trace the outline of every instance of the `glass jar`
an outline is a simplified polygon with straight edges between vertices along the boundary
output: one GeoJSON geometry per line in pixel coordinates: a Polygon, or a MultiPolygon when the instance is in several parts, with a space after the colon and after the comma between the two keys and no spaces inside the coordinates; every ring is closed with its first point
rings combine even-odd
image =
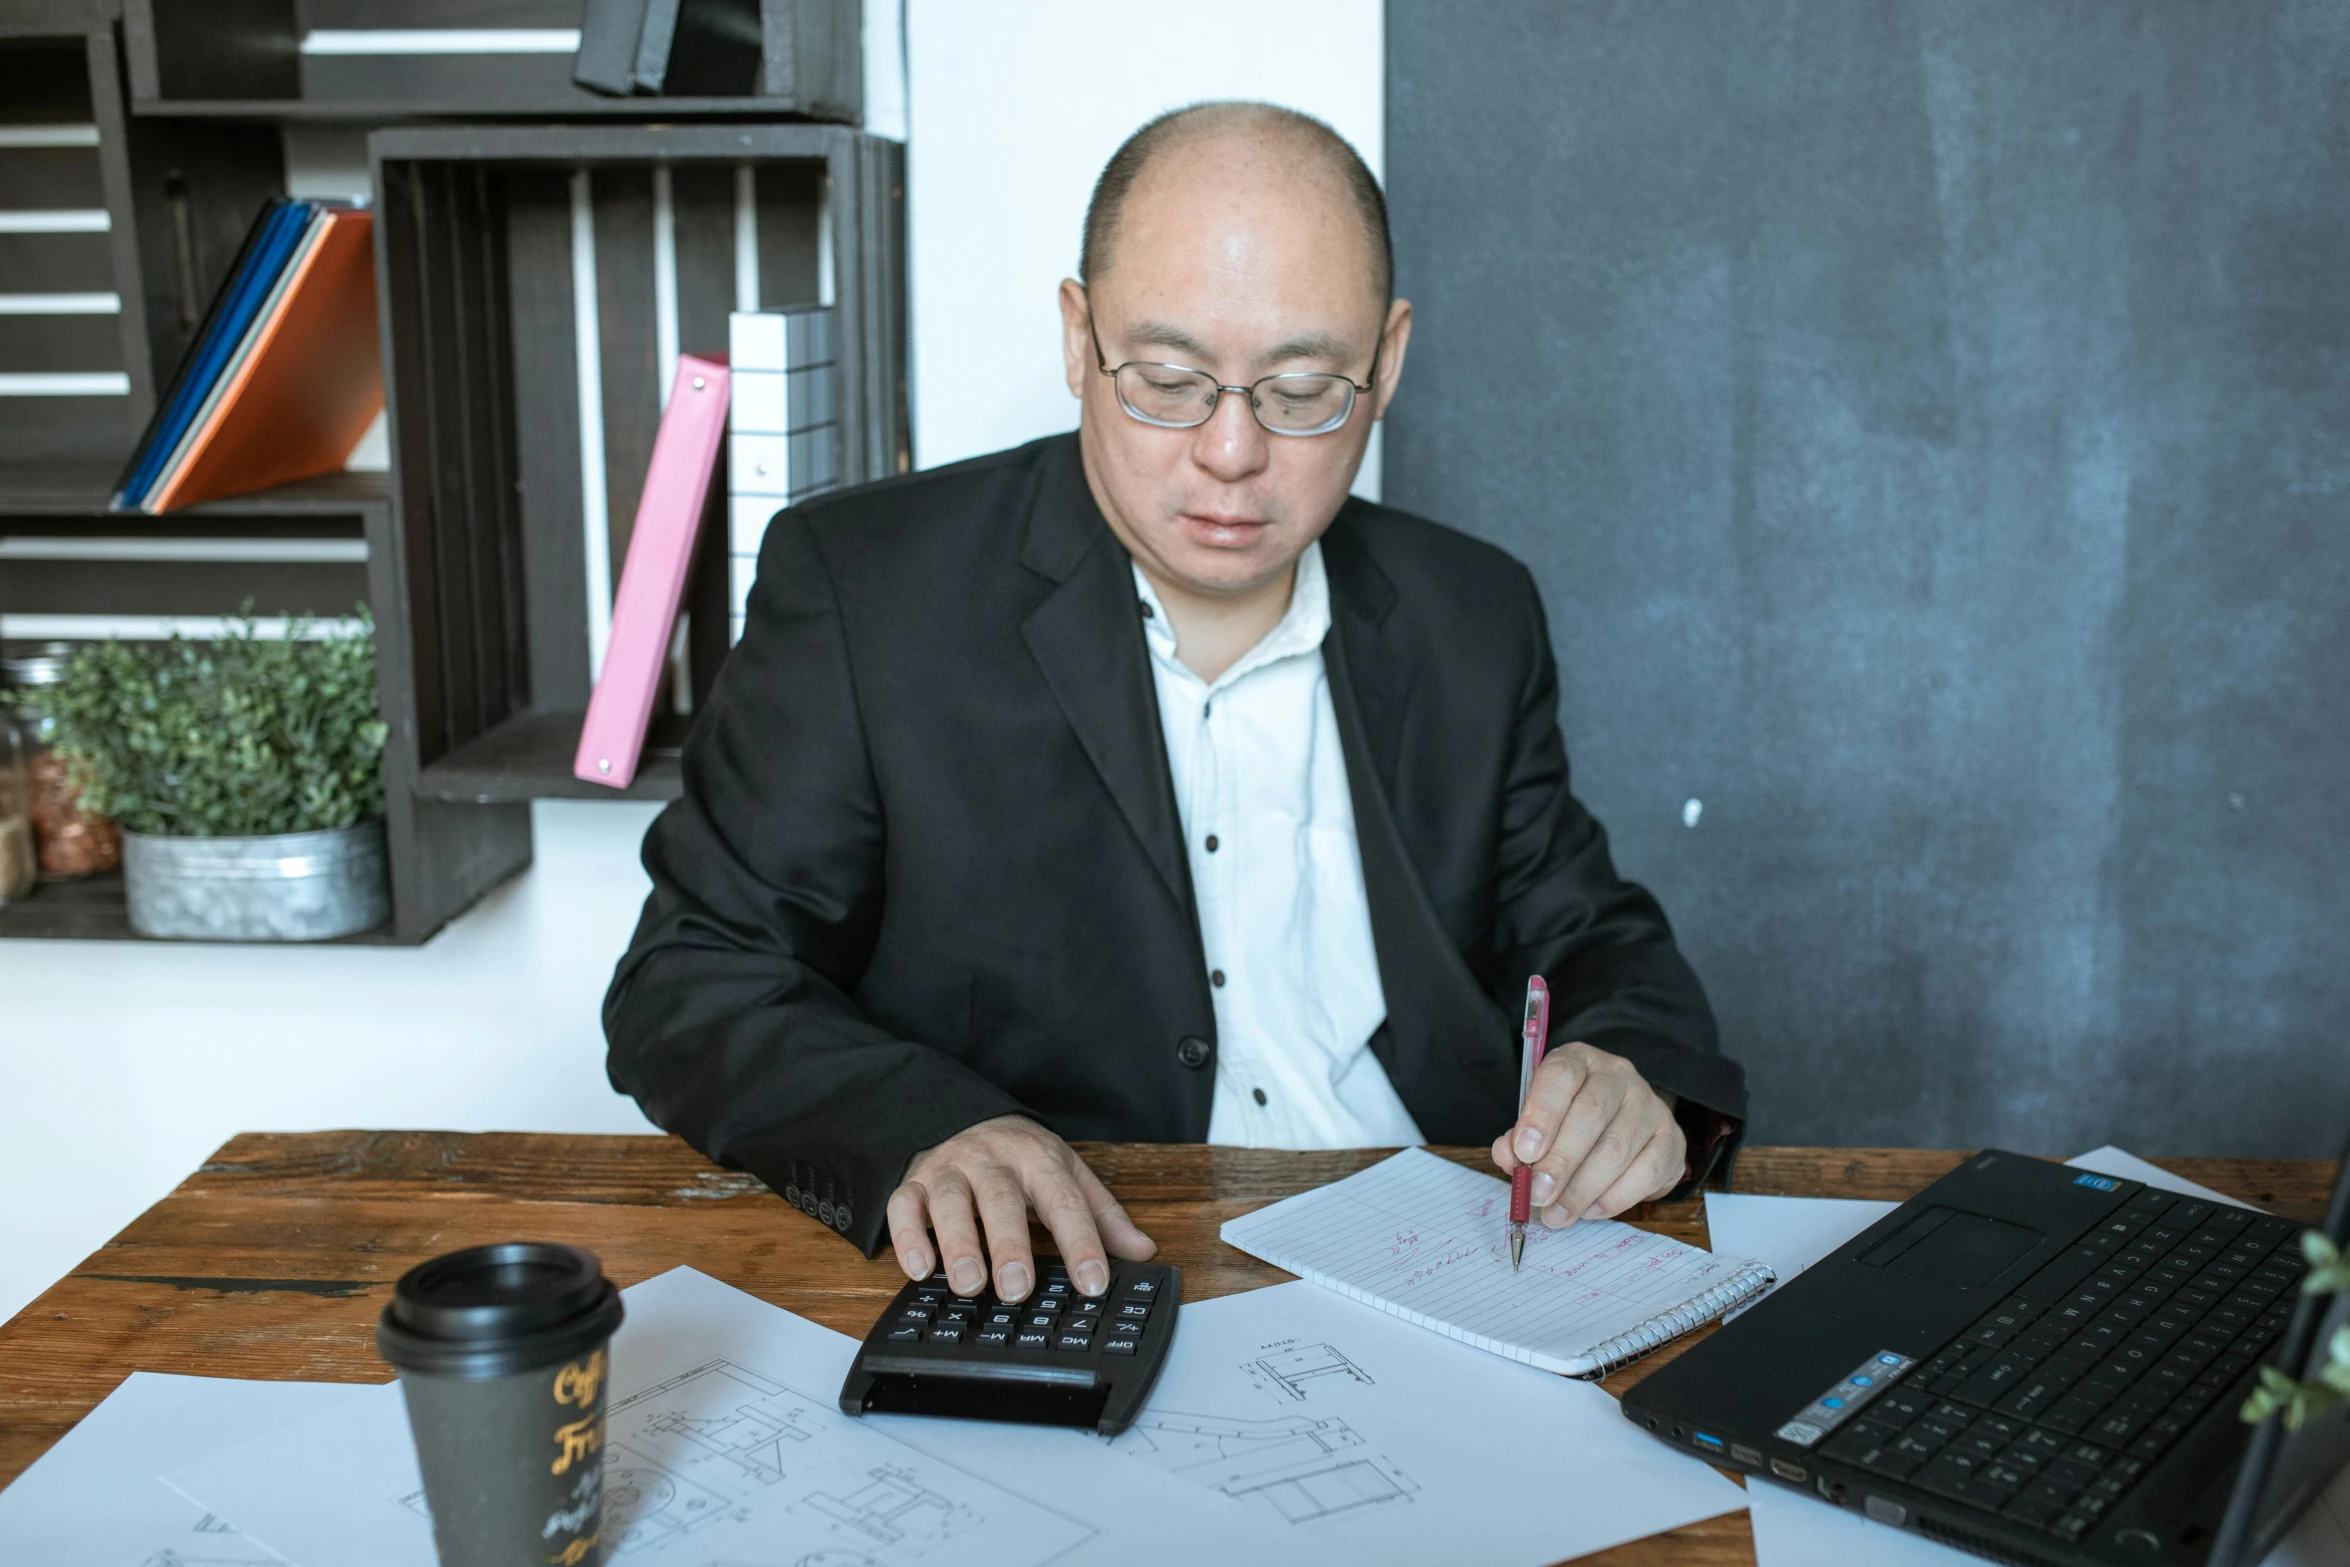
{"type": "Polygon", "coordinates": [[[55,722],[26,711],[23,694],[60,683],[75,649],[71,643],[48,643],[20,649],[0,662],[0,702],[6,705],[20,739],[22,787],[39,874],[49,879],[76,879],[117,868],[121,862],[121,838],[113,823],[83,812],[64,759],[53,749],[55,722]]]}

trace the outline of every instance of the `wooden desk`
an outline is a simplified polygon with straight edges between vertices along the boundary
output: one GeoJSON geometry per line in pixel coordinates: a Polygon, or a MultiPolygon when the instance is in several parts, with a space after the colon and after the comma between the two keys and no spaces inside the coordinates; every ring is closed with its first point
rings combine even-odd
{"type": "MultiPolygon", "coordinates": [[[[469,1244],[519,1237],[572,1242],[593,1249],[622,1286],[687,1263],[834,1329],[861,1336],[901,1280],[889,1256],[870,1262],[743,1174],[718,1169],[675,1140],[653,1137],[344,1132],[239,1136],[73,1273],[0,1329],[0,1484],[12,1479],[133,1370],[271,1379],[384,1381],[371,1330],[396,1278],[419,1260],[469,1244]]],[[[1184,1146],[1083,1145],[1081,1151],[1185,1277],[1187,1298],[1204,1299],[1290,1278],[1219,1243],[1223,1220],[1364,1167],[1377,1153],[1295,1154],[1184,1146]]],[[[1962,1153],[1871,1149],[1749,1148],[1739,1160],[1735,1190],[1769,1194],[1904,1199],[1959,1162],[1962,1153]]],[[[2176,1173],[2298,1219],[2316,1219],[2334,1178],[2326,1161],[2162,1160],[2176,1173]]],[[[1751,1534],[1743,1511],[1587,1558],[1609,1564],[1752,1564],[1751,1534]]],[[[1644,1226],[1704,1244],[1703,1206],[1694,1201],[1651,1210],[1644,1226]]],[[[1618,1393],[1673,1353],[1669,1348],[1605,1384],[1618,1393]]],[[[1484,1150],[1446,1150],[1466,1164],[1483,1166],[1484,1150]]]]}

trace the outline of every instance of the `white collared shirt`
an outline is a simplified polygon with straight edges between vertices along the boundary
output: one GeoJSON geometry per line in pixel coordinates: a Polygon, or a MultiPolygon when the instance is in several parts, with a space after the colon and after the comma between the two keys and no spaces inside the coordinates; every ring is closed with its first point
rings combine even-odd
{"type": "Polygon", "coordinates": [[[1386,1017],[1346,772],[1321,645],[1331,623],[1328,583],[1317,541],[1299,557],[1289,608],[1265,638],[1211,683],[1180,662],[1173,628],[1151,584],[1135,569],[1174,788],[1185,835],[1218,1034],[1210,1143],[1298,1149],[1409,1145],[1425,1140],[1367,1042],[1386,1017]]]}

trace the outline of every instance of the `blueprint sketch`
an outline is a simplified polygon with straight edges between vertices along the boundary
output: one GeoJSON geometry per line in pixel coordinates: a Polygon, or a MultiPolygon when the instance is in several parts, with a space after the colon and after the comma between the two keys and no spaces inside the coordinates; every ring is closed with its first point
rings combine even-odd
{"type": "Polygon", "coordinates": [[[1298,1403],[1306,1400],[1308,1387],[1315,1379],[1328,1376],[1344,1377],[1368,1386],[1372,1379],[1334,1347],[1323,1342],[1306,1348],[1276,1350],[1251,1361],[1242,1369],[1259,1388],[1279,1398],[1298,1403]]]}
{"type": "Polygon", "coordinates": [[[1130,1454],[1244,1502],[1260,1504],[1289,1525],[1312,1523],[1359,1509],[1409,1501],[1418,1487],[1386,1456],[1370,1452],[1364,1439],[1343,1420],[1295,1416],[1264,1420],[1233,1419],[1153,1409],[1140,1417],[1126,1442],[1130,1454]]]}
{"type": "MultiPolygon", "coordinates": [[[[627,1317],[612,1347],[611,1395],[601,1449],[606,1560],[610,1567],[1062,1567],[1201,1557],[1239,1567],[1253,1515],[1239,1501],[1202,1503],[1197,1487],[1133,1464],[1078,1434],[960,1422],[844,1416],[836,1400],[856,1343],[686,1268],[624,1290],[627,1317]]],[[[435,1553],[400,1390],[388,1385],[166,1478],[288,1561],[351,1567],[433,1567],[435,1553]]]]}
{"type": "Polygon", "coordinates": [[[1240,1504],[1263,1531],[1258,1560],[1288,1560],[1310,1551],[1354,1562],[1420,1563],[1457,1559],[1462,1540],[1473,1540],[1486,1567],[1535,1567],[1743,1506],[1740,1488],[1633,1427],[1603,1391],[1473,1349],[1320,1287],[1300,1282],[1183,1306],[1179,1341],[1143,1414],[1109,1449],[1240,1504]],[[1496,1496],[1524,1497],[1525,1505],[1495,1508],[1496,1496]]]}
{"type": "Polygon", "coordinates": [[[163,1485],[158,1472],[338,1403],[363,1390],[340,1384],[267,1382],[135,1373],[0,1496],[0,1562],[130,1567],[285,1567],[279,1556],[238,1532],[229,1522],[163,1485]]]}

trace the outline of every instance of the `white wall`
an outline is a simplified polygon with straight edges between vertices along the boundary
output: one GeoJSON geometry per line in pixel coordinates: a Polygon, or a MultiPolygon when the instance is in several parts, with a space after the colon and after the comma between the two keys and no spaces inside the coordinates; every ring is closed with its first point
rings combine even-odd
{"type": "MultiPolygon", "coordinates": [[[[1166,109],[1207,98],[1263,98],[1320,116],[1351,141],[1375,173],[1383,171],[1383,26],[1380,0],[1196,0],[1169,7],[1079,0],[909,0],[906,25],[910,67],[909,210],[915,452],[918,466],[937,466],[1076,426],[1076,406],[1063,380],[1055,290],[1076,268],[1084,208],[1094,179],[1117,145],[1140,124],[1166,109]]],[[[1356,489],[1376,497],[1379,449],[1375,440],[1356,489]]]]}
{"type": "MultiPolygon", "coordinates": [[[[605,1086],[598,1005],[647,889],[636,851],[654,808],[618,802],[544,802],[534,810],[537,864],[420,950],[0,941],[0,1319],[14,1313],[240,1131],[346,1127],[602,1131],[649,1131],[637,1109],[605,1086]]],[[[1084,200],[1099,166],[1129,130],[1162,109],[1209,96],[1267,97],[1323,116],[1381,168],[1381,14],[1378,0],[1318,0],[1285,6],[1202,0],[1179,10],[1057,0],[910,0],[903,50],[894,0],[866,0],[868,121],[878,133],[910,134],[913,362],[920,461],[929,466],[1074,426],[1074,406],[1060,380],[1054,288],[1074,267],[1084,200]]],[[[364,160],[353,138],[300,134],[289,145],[291,172],[305,190],[342,191],[364,160]]]]}
{"type": "Polygon", "coordinates": [[[0,941],[0,1320],[73,1267],[238,1131],[349,1127],[634,1132],[655,1130],[605,1081],[599,1003],[649,885],[637,863],[638,844],[657,807],[631,802],[548,801],[535,806],[536,864],[420,949],[331,946],[283,948],[154,943],[0,941]]]}

